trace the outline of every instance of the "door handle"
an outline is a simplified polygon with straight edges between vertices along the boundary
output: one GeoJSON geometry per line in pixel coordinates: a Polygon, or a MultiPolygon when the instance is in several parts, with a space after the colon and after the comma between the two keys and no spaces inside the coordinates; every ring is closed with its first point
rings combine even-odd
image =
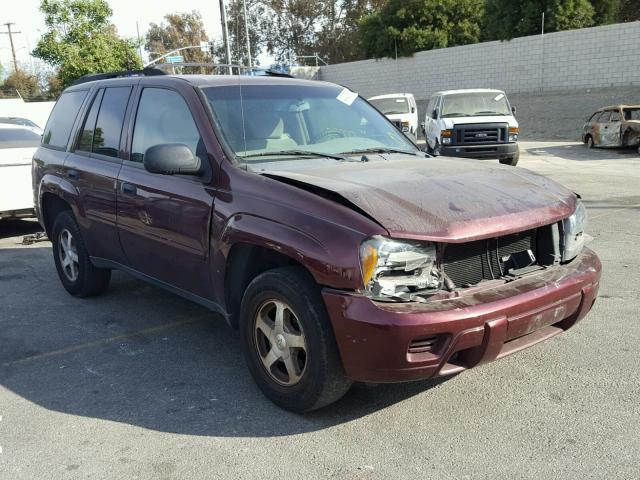
{"type": "Polygon", "coordinates": [[[137,191],[137,189],[135,185],[129,183],[123,182],[121,185],[121,191],[123,194],[130,195],[136,195],[137,191]]]}
{"type": "Polygon", "coordinates": [[[79,173],[77,170],[71,169],[67,171],[67,176],[72,179],[78,179],[79,177],[79,173]]]}

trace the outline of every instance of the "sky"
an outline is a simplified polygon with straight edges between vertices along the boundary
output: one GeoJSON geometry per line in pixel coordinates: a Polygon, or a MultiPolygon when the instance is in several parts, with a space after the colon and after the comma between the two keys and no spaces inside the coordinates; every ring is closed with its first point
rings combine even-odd
{"type": "MultiPolygon", "coordinates": [[[[182,0],[178,3],[174,0],[107,0],[113,11],[112,21],[115,25],[120,35],[126,37],[136,37],[136,20],[140,28],[140,37],[144,36],[150,22],[160,23],[166,13],[183,12],[197,10],[201,13],[207,33],[212,40],[221,37],[221,30],[218,0],[182,0]]],[[[44,29],[43,15],[39,10],[40,0],[3,0],[3,5],[0,9],[0,23],[13,22],[12,30],[23,32],[14,36],[14,42],[18,61],[26,63],[30,61],[29,53],[35,46],[44,29]]],[[[11,67],[11,51],[8,35],[0,35],[0,60],[6,71],[11,67]]],[[[6,31],[6,26],[0,24],[0,31],[6,31]]]]}

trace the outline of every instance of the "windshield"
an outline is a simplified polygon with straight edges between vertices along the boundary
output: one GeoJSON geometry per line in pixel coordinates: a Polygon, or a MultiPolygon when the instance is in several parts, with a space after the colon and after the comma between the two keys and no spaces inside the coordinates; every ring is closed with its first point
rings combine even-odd
{"type": "Polygon", "coordinates": [[[624,109],[624,116],[626,121],[640,121],[640,109],[624,109]]]}
{"type": "Polygon", "coordinates": [[[369,99],[369,102],[374,106],[382,113],[386,115],[397,114],[410,113],[409,105],[406,98],[402,97],[396,97],[392,98],[387,98],[369,99]]]}
{"type": "Polygon", "coordinates": [[[441,116],[444,118],[451,117],[490,115],[496,115],[507,116],[512,114],[505,94],[500,92],[475,92],[473,93],[465,93],[446,95],[444,98],[441,116]]]}
{"type": "Polygon", "coordinates": [[[345,89],[319,83],[315,85],[241,85],[203,88],[218,124],[228,144],[235,154],[248,162],[264,162],[268,156],[297,159],[322,155],[332,156],[339,161],[341,155],[374,150],[396,150],[416,153],[416,147],[382,115],[361,98],[345,89]]]}
{"type": "Polygon", "coordinates": [[[0,128],[0,149],[9,148],[19,148],[38,147],[41,142],[41,136],[31,130],[24,128],[0,128]]]}

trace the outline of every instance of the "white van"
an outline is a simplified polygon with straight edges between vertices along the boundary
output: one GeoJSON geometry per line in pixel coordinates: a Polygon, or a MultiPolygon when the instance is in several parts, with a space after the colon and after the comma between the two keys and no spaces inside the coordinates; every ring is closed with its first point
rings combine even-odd
{"type": "Polygon", "coordinates": [[[367,100],[391,121],[403,132],[413,140],[417,140],[418,124],[418,114],[416,101],[414,95],[409,93],[397,93],[395,94],[389,94],[371,97],[367,100]]]}
{"type": "Polygon", "coordinates": [[[427,150],[431,153],[439,155],[483,159],[498,159],[501,163],[515,166],[519,159],[518,137],[519,125],[515,118],[515,107],[511,107],[504,91],[490,89],[445,90],[434,94],[429,99],[424,125],[422,125],[427,144],[427,150]]]}

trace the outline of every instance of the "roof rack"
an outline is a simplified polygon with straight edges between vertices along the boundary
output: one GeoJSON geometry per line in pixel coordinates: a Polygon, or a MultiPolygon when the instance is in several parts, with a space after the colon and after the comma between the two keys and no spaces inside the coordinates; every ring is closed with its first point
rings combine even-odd
{"type": "Polygon", "coordinates": [[[141,70],[131,70],[127,71],[103,73],[87,74],[75,80],[71,85],[76,85],[98,80],[142,76],[153,76],[166,75],[167,73],[160,69],[156,68],[145,68],[141,70]]]}
{"type": "Polygon", "coordinates": [[[164,72],[162,73],[168,73],[163,69],[177,67],[205,67],[222,69],[223,71],[229,69],[238,69],[238,74],[246,76],[270,76],[290,78],[294,78],[293,76],[287,73],[275,70],[271,68],[266,69],[262,69],[259,67],[250,67],[242,65],[232,64],[223,64],[203,62],[180,62],[176,63],[166,63],[158,64],[154,67],[164,72]]]}

